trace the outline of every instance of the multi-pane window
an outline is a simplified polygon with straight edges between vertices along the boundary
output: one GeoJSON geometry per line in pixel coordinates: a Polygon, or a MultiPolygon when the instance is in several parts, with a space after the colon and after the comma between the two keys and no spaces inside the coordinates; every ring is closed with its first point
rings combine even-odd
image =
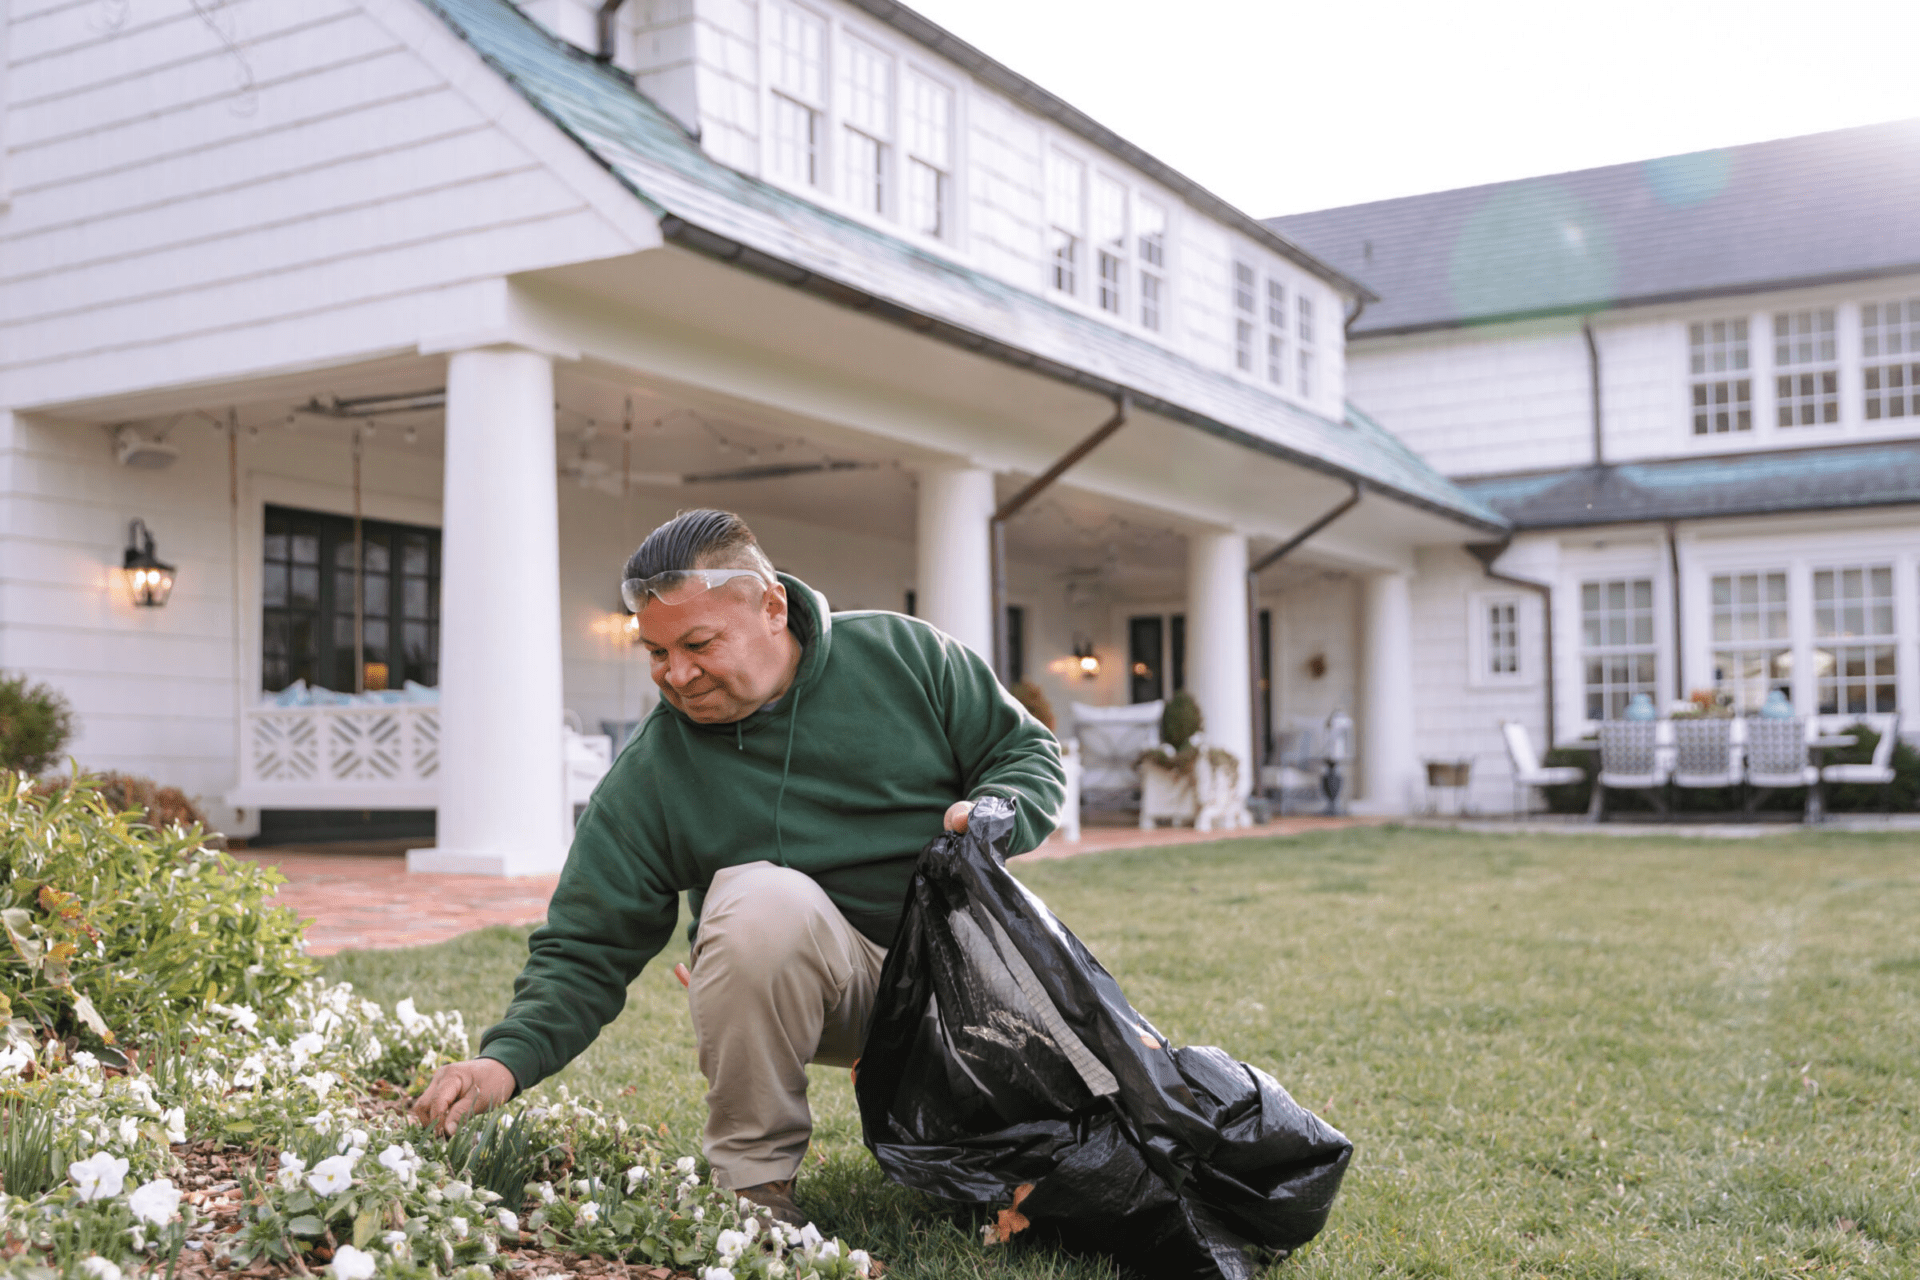
{"type": "Polygon", "coordinates": [[[1266,283],[1265,314],[1266,330],[1266,375],[1269,382],[1277,386],[1284,385],[1287,359],[1287,342],[1286,335],[1288,318],[1286,288],[1281,280],[1269,277],[1266,283]]]}
{"type": "Polygon", "coordinates": [[[1050,157],[1048,180],[1048,209],[1052,288],[1070,295],[1078,294],[1078,275],[1082,246],[1085,239],[1086,204],[1086,168],[1081,161],[1054,150],[1050,157]]]}
{"type": "Polygon", "coordinates": [[[1165,284],[1166,244],[1168,221],[1166,208],[1154,200],[1142,198],[1137,202],[1135,210],[1139,292],[1139,314],[1142,327],[1151,331],[1160,331],[1162,324],[1163,295],[1165,284]]]}
{"type": "Polygon", "coordinates": [[[1595,721],[1621,718],[1629,702],[1638,694],[1655,695],[1656,665],[1653,607],[1653,583],[1649,577],[1584,582],[1582,588],[1583,661],[1586,717],[1595,721]]]}
{"type": "Polygon", "coordinates": [[[1296,335],[1299,349],[1297,355],[1298,370],[1296,384],[1297,391],[1303,397],[1313,396],[1315,358],[1311,348],[1315,340],[1314,315],[1314,303],[1311,297],[1302,294],[1296,297],[1298,320],[1296,335]]]}
{"type": "Polygon", "coordinates": [[[1748,324],[1745,318],[1696,322],[1689,326],[1690,382],[1693,434],[1709,435],[1752,430],[1752,408],[1748,324]]]}
{"type": "Polygon", "coordinates": [[[1495,677],[1517,675],[1520,671],[1519,604],[1512,600],[1501,600],[1488,603],[1485,621],[1486,631],[1486,662],[1487,674],[1495,677]]]}
{"type": "Polygon", "coordinates": [[[1102,310],[1117,315],[1122,314],[1124,281],[1127,273],[1127,189],[1119,182],[1101,173],[1094,179],[1092,221],[1092,238],[1097,259],[1097,301],[1102,310]]]}
{"type": "Polygon", "coordinates": [[[343,692],[397,688],[410,679],[431,686],[438,682],[440,531],[375,521],[362,521],[358,660],[363,665],[356,671],[354,530],[351,518],[287,508],[266,508],[262,566],[262,687],[272,692],[303,678],[311,685],[343,692]]]}
{"type": "Polygon", "coordinates": [[[904,139],[907,154],[905,180],[905,221],[912,231],[938,238],[948,237],[947,210],[952,169],[953,90],[911,70],[906,77],[904,139]]]}
{"type": "Polygon", "coordinates": [[[1834,423],[1838,421],[1838,368],[1836,362],[1835,311],[1830,308],[1776,313],[1772,319],[1775,346],[1777,426],[1787,427],[1834,423]]]}
{"type": "Polygon", "coordinates": [[[1233,265],[1233,296],[1235,324],[1234,355],[1236,368],[1250,373],[1253,368],[1256,307],[1256,272],[1251,265],[1236,261],[1233,265]]]}
{"type": "Polygon", "coordinates": [[[1911,300],[1864,304],[1861,309],[1864,407],[1866,420],[1920,416],[1920,297],[1911,300]]]}
{"type": "Polygon", "coordinates": [[[1790,693],[1791,659],[1787,573],[1780,571],[1714,575],[1711,582],[1712,644],[1716,688],[1741,714],[1757,711],[1774,689],[1790,693]]]}
{"type": "Polygon", "coordinates": [[[849,202],[865,213],[881,214],[888,211],[889,142],[892,135],[893,97],[892,62],[885,54],[861,41],[848,38],[840,59],[842,97],[844,193],[849,202]]]}
{"type": "Polygon", "coordinates": [[[1896,652],[1892,566],[1887,564],[1819,569],[1812,576],[1819,713],[1824,714],[1879,713],[1896,710],[1896,652]]]}
{"type": "Polygon", "coordinates": [[[786,4],[772,6],[770,40],[772,169],[777,177],[811,187],[822,185],[826,29],[822,19],[786,4]]]}

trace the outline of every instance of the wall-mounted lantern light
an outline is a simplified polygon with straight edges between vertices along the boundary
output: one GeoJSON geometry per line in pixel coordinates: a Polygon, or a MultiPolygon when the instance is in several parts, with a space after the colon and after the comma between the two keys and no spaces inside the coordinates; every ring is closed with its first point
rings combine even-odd
{"type": "Polygon", "coordinates": [[[1083,678],[1092,679],[1098,676],[1101,665],[1091,640],[1079,639],[1074,642],[1073,652],[1076,666],[1083,678]]]}
{"type": "Polygon", "coordinates": [[[639,635],[638,616],[623,607],[620,611],[610,611],[593,624],[593,630],[615,644],[631,646],[638,643],[639,635]]]}
{"type": "Polygon", "coordinates": [[[175,567],[159,560],[156,555],[154,538],[141,519],[135,518],[130,524],[123,569],[133,602],[142,607],[162,607],[167,604],[175,579],[175,567]]]}

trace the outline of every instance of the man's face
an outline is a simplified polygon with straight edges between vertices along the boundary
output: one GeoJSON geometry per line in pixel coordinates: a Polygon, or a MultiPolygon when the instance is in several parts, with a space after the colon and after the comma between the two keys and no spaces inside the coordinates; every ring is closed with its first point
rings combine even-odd
{"type": "Polygon", "coordinates": [[[640,639],[651,657],[651,676],[669,703],[698,723],[730,723],[746,717],[779,692],[790,671],[793,649],[787,633],[787,598],[783,585],[761,586],[752,579],[738,577],[677,606],[649,597],[638,615],[640,639]]]}

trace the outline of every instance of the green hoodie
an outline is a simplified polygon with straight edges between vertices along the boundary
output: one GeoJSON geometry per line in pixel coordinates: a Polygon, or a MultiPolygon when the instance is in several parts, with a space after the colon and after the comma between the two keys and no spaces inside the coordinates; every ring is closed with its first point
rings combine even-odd
{"type": "Polygon", "coordinates": [[[577,826],[569,857],[502,1021],[485,1031],[479,1053],[508,1065],[522,1089],[531,1087],[582,1052],[624,1007],[628,986],[672,935],[680,891],[690,891],[695,920],[715,872],[762,859],[803,871],[818,882],[852,925],[878,945],[890,947],[918,851],[940,831],[944,811],[955,801],[995,793],[1014,802],[1017,830],[1009,854],[1032,850],[1051,830],[1065,791],[1059,744],[1004,689],[979,655],[922,621],[882,611],[830,614],[824,596],[784,573],[790,626],[804,648],[793,683],[778,702],[732,724],[699,725],[663,701],[640,727],[598,787],[577,826]]]}

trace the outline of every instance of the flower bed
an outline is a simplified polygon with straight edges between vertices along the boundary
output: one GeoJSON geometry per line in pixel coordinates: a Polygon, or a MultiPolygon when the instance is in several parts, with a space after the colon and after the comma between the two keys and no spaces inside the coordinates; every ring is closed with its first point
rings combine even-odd
{"type": "Polygon", "coordinates": [[[283,936],[291,954],[258,960],[253,982],[305,963],[264,878],[234,885],[240,871],[187,830],[156,832],[107,808],[83,787],[50,801],[19,777],[0,796],[4,888],[12,901],[4,919],[13,950],[0,976],[7,1018],[0,1070],[0,1274],[31,1278],[327,1274],[338,1280],[477,1280],[494,1272],[695,1276],[702,1280],[838,1280],[879,1274],[879,1264],[812,1228],[791,1229],[701,1177],[695,1158],[662,1150],[659,1132],[628,1124],[560,1087],[551,1098],[526,1096],[443,1139],[408,1123],[404,1104],[438,1065],[469,1056],[459,1015],[420,1013],[406,1000],[390,1011],[341,985],[308,982],[247,1003],[216,981],[160,999],[138,993],[144,954],[114,931],[142,932],[91,891],[120,878],[107,861],[174,863],[153,876],[191,919],[205,895],[220,896],[235,937],[283,936]],[[113,1024],[138,1012],[136,1036],[113,1024]]]}

